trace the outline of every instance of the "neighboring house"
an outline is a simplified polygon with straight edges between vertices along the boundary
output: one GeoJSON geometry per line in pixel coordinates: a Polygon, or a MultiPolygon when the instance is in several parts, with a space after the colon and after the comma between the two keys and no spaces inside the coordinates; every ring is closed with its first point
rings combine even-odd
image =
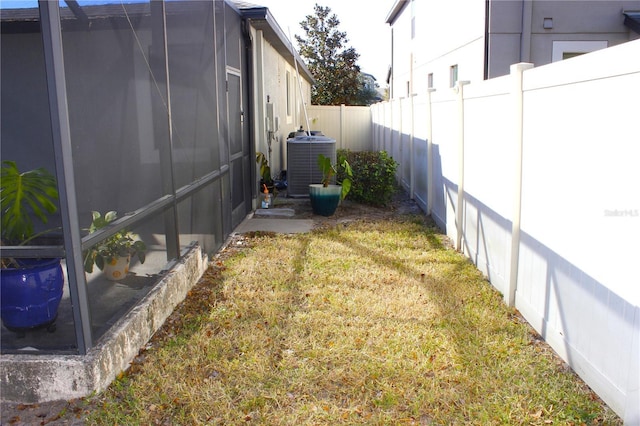
{"type": "MultiPolygon", "coordinates": [[[[302,98],[309,99],[312,77],[267,8],[229,0],[199,1],[147,1],[84,5],[71,0],[62,2],[25,2],[32,7],[11,10],[12,3],[3,3],[0,12],[1,34],[1,158],[18,162],[21,171],[42,166],[55,173],[61,193],[59,214],[51,221],[62,226],[63,247],[37,249],[39,256],[65,253],[65,293],[59,309],[54,332],[27,332],[23,337],[2,327],[0,360],[2,400],[28,402],[79,397],[104,388],[131,360],[206,269],[206,257],[216,252],[256,204],[258,176],[254,153],[267,150],[267,141],[272,140],[274,173],[285,167],[285,136],[302,124],[302,98]],[[83,251],[125,227],[139,234],[149,247],[145,264],[134,264],[128,277],[116,285],[108,284],[98,271],[84,274],[83,251]],[[119,221],[105,232],[87,236],[92,211],[118,211],[119,221]]],[[[2,255],[19,255],[19,249],[3,246],[2,255]]]]}
{"type": "Polygon", "coordinates": [[[363,85],[363,89],[366,90],[377,90],[377,85],[376,78],[371,74],[362,72],[361,74],[361,78],[363,85]]]}
{"type": "Polygon", "coordinates": [[[425,92],[429,88],[441,89],[454,86],[457,81],[476,81],[509,74],[509,66],[514,63],[529,62],[537,66],[640,38],[640,0],[577,0],[559,1],[537,0],[495,0],[475,1],[459,0],[437,1],[395,0],[385,21],[392,26],[392,69],[390,75],[391,98],[399,98],[425,92]]]}
{"type": "Polygon", "coordinates": [[[360,78],[362,82],[363,86],[362,93],[372,93],[376,95],[372,98],[372,103],[382,101],[384,98],[384,92],[380,88],[375,77],[372,74],[360,72],[360,78]]]}

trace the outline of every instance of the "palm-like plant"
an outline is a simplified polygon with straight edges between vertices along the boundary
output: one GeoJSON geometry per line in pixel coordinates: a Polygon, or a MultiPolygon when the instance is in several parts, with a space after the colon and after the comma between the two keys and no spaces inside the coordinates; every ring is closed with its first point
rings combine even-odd
{"type": "Polygon", "coordinates": [[[260,175],[261,179],[260,184],[260,188],[262,191],[263,186],[267,186],[268,188],[272,188],[274,184],[270,168],[267,157],[264,153],[258,152],[256,155],[256,162],[260,167],[260,175]]]}
{"type": "MultiPolygon", "coordinates": [[[[33,217],[37,218],[44,224],[48,223],[47,215],[55,213],[57,209],[55,202],[58,198],[56,181],[53,175],[43,168],[39,168],[24,172],[20,172],[14,161],[3,161],[0,173],[0,207],[2,216],[1,221],[1,241],[3,245],[24,245],[35,238],[53,230],[49,229],[35,234],[33,217]]],[[[14,258],[2,258],[0,264],[1,268],[20,268],[20,263],[14,258]]]]}
{"type": "Polygon", "coordinates": [[[34,234],[33,216],[37,217],[45,225],[48,221],[47,214],[53,214],[58,210],[54,202],[59,198],[55,178],[44,167],[20,173],[14,161],[4,161],[1,170],[0,203],[2,214],[2,240],[5,244],[22,245],[43,233],[34,234]]]}
{"type": "Polygon", "coordinates": [[[344,199],[347,195],[351,188],[353,173],[351,168],[345,156],[340,156],[336,164],[332,164],[331,158],[327,157],[322,154],[318,154],[317,163],[322,173],[322,183],[324,187],[328,186],[333,176],[338,174],[338,166],[344,169],[346,176],[340,183],[342,187],[341,199],[344,199]]]}

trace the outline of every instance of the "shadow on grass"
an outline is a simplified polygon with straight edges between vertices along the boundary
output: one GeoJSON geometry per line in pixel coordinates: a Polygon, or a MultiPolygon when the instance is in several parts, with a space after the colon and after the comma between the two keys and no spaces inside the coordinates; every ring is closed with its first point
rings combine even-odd
{"type": "MultiPolygon", "coordinates": [[[[359,257],[398,273],[403,277],[397,284],[418,282],[437,307],[438,313],[426,322],[403,317],[401,312],[397,318],[378,318],[379,321],[400,321],[416,323],[445,335],[450,347],[448,366],[454,378],[451,382],[438,385],[450,387],[449,391],[459,389],[459,397],[451,397],[448,402],[465,415],[466,421],[478,421],[474,416],[474,411],[492,399],[494,404],[530,399],[533,406],[562,405],[563,388],[556,389],[554,384],[549,385],[550,393],[541,392],[531,397],[526,389],[539,389],[556,379],[547,379],[543,377],[549,374],[565,375],[562,380],[576,379],[550,349],[542,347],[531,328],[522,322],[515,311],[503,304],[501,294],[494,289],[470,261],[444,244],[436,230],[420,223],[414,223],[428,245],[423,250],[433,253],[423,268],[418,264],[413,265],[392,248],[387,255],[381,238],[366,241],[357,233],[384,232],[383,225],[377,230],[370,224],[361,225],[355,224],[339,225],[335,228],[314,235],[321,241],[338,243],[359,257]]],[[[592,420],[591,413],[586,412],[575,417],[583,421],[592,420]]],[[[437,382],[437,375],[423,379],[437,382]]],[[[410,245],[411,235],[405,235],[406,243],[410,245]]],[[[506,417],[502,421],[514,420],[506,417]]]]}

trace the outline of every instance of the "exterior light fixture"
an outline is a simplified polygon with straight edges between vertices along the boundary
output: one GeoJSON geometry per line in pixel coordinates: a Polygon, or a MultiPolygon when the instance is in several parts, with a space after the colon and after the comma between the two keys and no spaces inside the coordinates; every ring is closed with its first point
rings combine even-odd
{"type": "Polygon", "coordinates": [[[552,29],[553,27],[553,18],[547,17],[543,19],[543,28],[546,29],[552,29]]]}

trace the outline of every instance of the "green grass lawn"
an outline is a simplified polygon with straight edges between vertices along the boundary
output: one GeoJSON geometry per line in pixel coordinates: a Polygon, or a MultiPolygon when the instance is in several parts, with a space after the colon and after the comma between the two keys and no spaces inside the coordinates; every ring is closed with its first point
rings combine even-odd
{"type": "Polygon", "coordinates": [[[255,234],[233,244],[234,252],[215,263],[131,368],[97,399],[88,421],[97,424],[145,425],[154,424],[384,425],[515,424],[622,424],[619,418],[571,371],[501,297],[467,259],[444,245],[445,238],[418,216],[400,216],[393,220],[360,221],[294,236],[255,234]]]}

